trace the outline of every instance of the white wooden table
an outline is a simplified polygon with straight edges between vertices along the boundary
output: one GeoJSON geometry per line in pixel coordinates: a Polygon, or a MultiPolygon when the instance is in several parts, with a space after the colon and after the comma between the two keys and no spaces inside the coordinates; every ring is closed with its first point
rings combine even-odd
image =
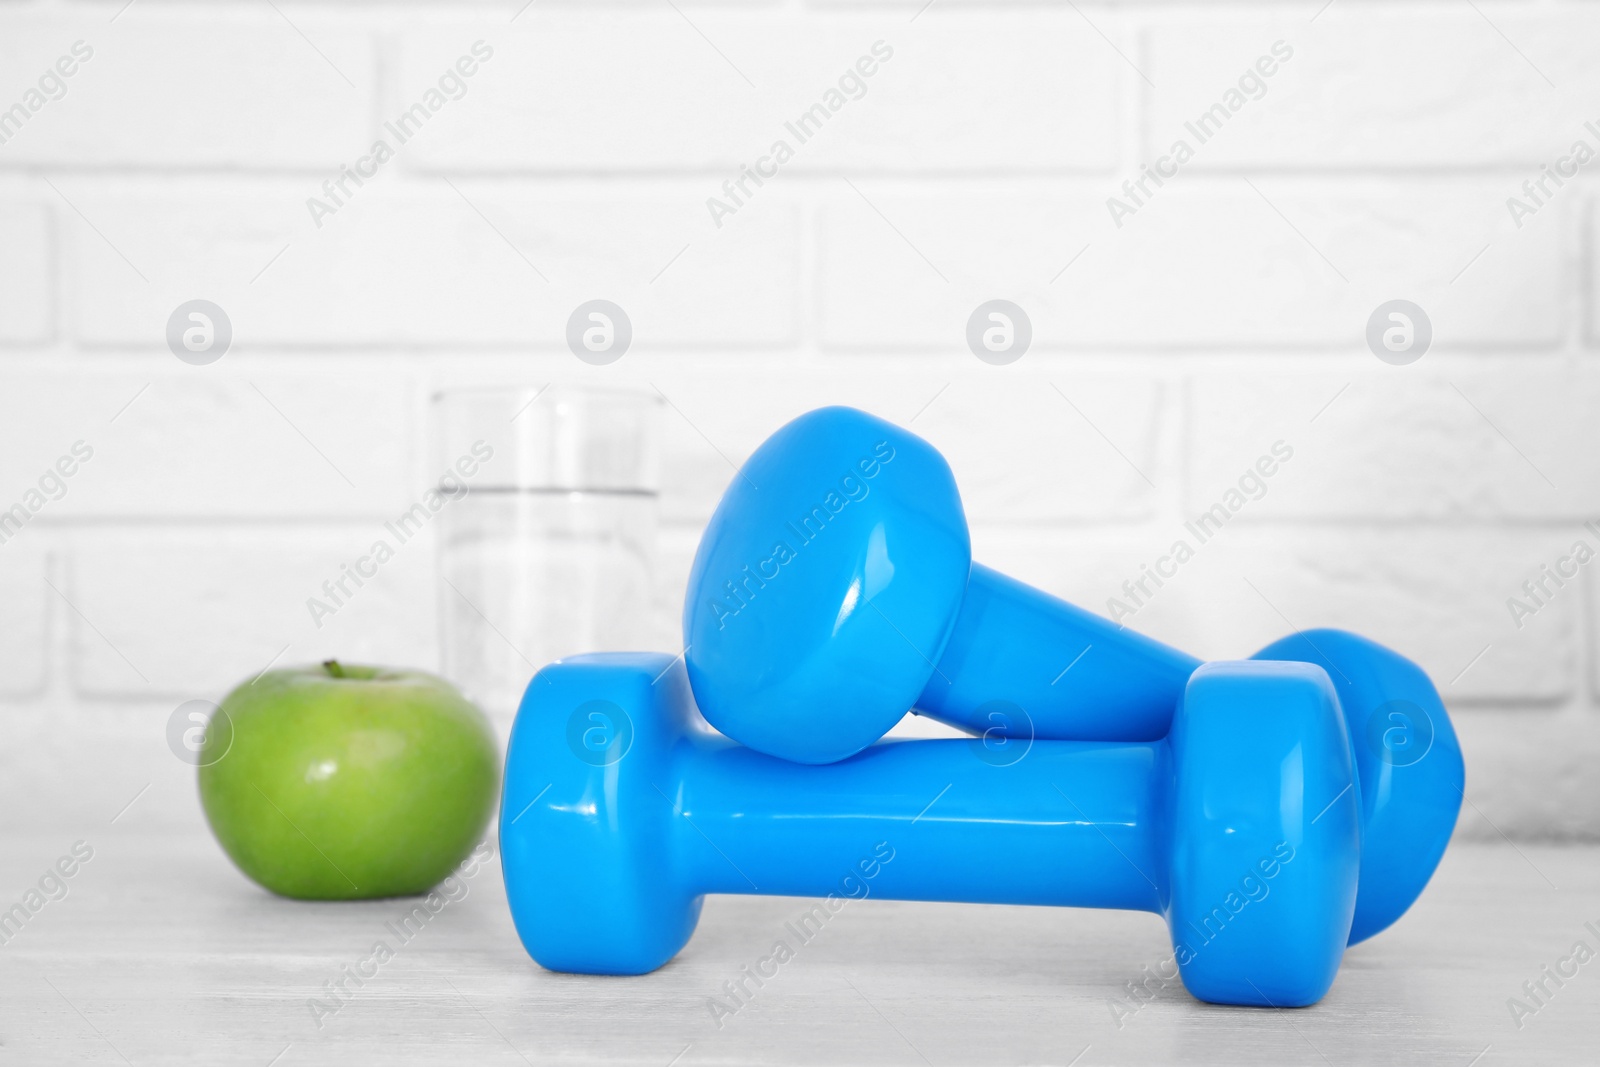
{"type": "MultiPolygon", "coordinates": [[[[404,945],[390,927],[415,903],[305,904],[273,898],[237,875],[204,830],[149,832],[123,826],[94,843],[95,856],[67,881],[68,896],[44,905],[0,949],[0,1062],[248,1065],[627,1062],[661,1067],[709,1063],[1058,1064],[1468,1064],[1600,1062],[1600,959],[1586,965],[1517,1030],[1506,1002],[1581,939],[1600,950],[1585,921],[1600,927],[1600,848],[1456,845],[1419,905],[1394,929],[1349,953],[1331,995],[1315,1008],[1289,1012],[1224,1008],[1197,1003],[1174,982],[1118,1025],[1111,1005],[1128,983],[1171,952],[1160,920],[1141,914],[863,901],[850,903],[730,1017],[714,1019],[709,1000],[763,956],[805,906],[795,898],[709,898],[698,933],[680,957],[658,973],[638,978],[577,977],[544,972],[525,955],[512,930],[497,865],[491,863],[404,945]],[[318,1024],[310,1000],[336,1005],[324,986],[369,959],[380,939],[396,951],[318,1024]]],[[[10,907],[73,842],[58,834],[9,839],[0,865],[0,907],[10,907]]],[[[603,924],[604,914],[570,915],[574,924],[603,924]]]]}

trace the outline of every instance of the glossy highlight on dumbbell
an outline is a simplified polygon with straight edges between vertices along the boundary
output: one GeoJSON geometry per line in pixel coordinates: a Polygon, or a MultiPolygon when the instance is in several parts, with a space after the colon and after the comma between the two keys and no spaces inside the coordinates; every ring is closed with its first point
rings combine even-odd
{"type": "MultiPolygon", "coordinates": [[[[951,470],[933,447],[909,431],[855,409],[836,407],[810,411],[782,427],[754,452],[731,483],[704,534],[692,568],[684,612],[685,662],[698,706],[717,730],[759,751],[810,764],[841,759],[878,739],[910,709],[977,733],[1075,740],[1149,740],[1164,737],[1198,659],[971,561],[967,524],[951,470]]],[[[1462,803],[1464,773],[1459,745],[1441,699],[1423,671],[1393,651],[1351,633],[1314,629],[1277,641],[1251,658],[1311,662],[1324,668],[1336,686],[1354,744],[1366,837],[1353,944],[1394,923],[1423,889],[1441,858],[1462,803]]]]}
{"type": "Polygon", "coordinates": [[[1197,998],[1220,1003],[1287,1007],[1314,1003],[1331,985],[1349,935],[1361,856],[1350,741],[1331,681],[1319,667],[1299,663],[1237,662],[1209,664],[1193,674],[1167,737],[1150,742],[1037,742],[1024,760],[1002,767],[977,757],[973,742],[961,740],[886,741],[831,766],[805,766],[767,756],[712,734],[697,712],[683,666],[665,654],[581,655],[546,667],[531,681],[516,719],[507,756],[500,836],[508,898],[518,933],[532,957],[550,970],[637,975],[663,966],[688,942],[708,892],[827,896],[867,857],[893,854],[875,870],[871,895],[881,898],[1137,909],[1167,917],[1183,982],[1197,998]],[[574,724],[605,723],[598,746],[575,740],[574,724]]]}

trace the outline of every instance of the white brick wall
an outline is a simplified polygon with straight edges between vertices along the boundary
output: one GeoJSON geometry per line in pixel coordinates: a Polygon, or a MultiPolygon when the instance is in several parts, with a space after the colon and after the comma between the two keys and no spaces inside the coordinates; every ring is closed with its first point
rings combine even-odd
{"type": "Polygon", "coordinates": [[[1032,183],[1010,189],[985,182],[980,190],[927,190],[924,183],[861,181],[860,187],[905,236],[882,224],[870,206],[840,182],[821,206],[819,283],[823,341],[835,348],[933,346],[959,335],[972,308],[998,290],[1031,311],[1040,348],[1282,349],[1343,347],[1374,306],[1402,294],[1429,309],[1441,349],[1552,348],[1570,329],[1564,298],[1573,225],[1555,218],[1571,204],[1555,203],[1518,233],[1505,210],[1506,179],[1343,179],[1237,175],[1225,178],[1181,172],[1149,205],[1115,227],[1103,203],[1121,180],[1032,183]]]}
{"type": "Polygon", "coordinates": [[[8,14],[0,62],[8,73],[7,106],[63,56],[81,60],[64,82],[67,90],[27,121],[25,133],[6,145],[7,162],[66,169],[101,168],[184,170],[193,168],[286,170],[335,166],[347,144],[368,132],[376,94],[377,56],[372,33],[353,26],[332,26],[301,11],[297,19],[354,84],[349,86],[272,10],[232,4],[221,18],[200,17],[196,8],[155,5],[142,12],[129,12],[113,23],[101,4],[46,5],[35,13],[22,4],[8,14]],[[330,107],[335,91],[344,94],[330,107]]]}
{"type": "Polygon", "coordinates": [[[1139,0],[1072,7],[839,0],[680,0],[679,4],[317,3],[18,2],[0,3],[0,114],[39,87],[38,106],[0,144],[0,507],[11,505],[79,440],[95,451],[21,533],[1,546],[0,775],[18,819],[101,817],[153,782],[146,818],[193,819],[191,771],[169,755],[161,729],[175,703],[218,695],[271,663],[339,656],[437,665],[434,544],[422,538],[321,630],[303,601],[432,477],[427,398],[439,387],[491,383],[655,384],[666,396],[657,644],[670,648],[695,538],[737,463],[783,420],[820,403],[853,403],[910,425],[945,450],[960,477],[980,559],[1098,610],[1279,439],[1295,457],[1131,622],[1206,657],[1244,655],[1296,626],[1339,625],[1368,632],[1422,662],[1445,693],[1468,754],[1467,836],[1595,837],[1600,823],[1600,602],[1590,567],[1519,627],[1505,604],[1599,519],[1600,162],[1559,186],[1518,226],[1505,203],[1582,138],[1600,150],[1595,7],[1579,1],[1282,5],[1139,0]],[[851,99],[718,226],[706,205],[882,41],[851,99]],[[636,340],[620,363],[591,368],[565,351],[563,325],[575,305],[598,296],[627,308],[636,340]],[[1412,367],[1381,364],[1362,340],[1368,314],[1394,297],[1421,303],[1434,322],[1434,348],[1412,367]],[[206,368],[180,364],[164,347],[167,315],[197,296],[224,306],[236,332],[229,355],[206,368]],[[980,364],[962,340],[975,305],[1013,299],[1032,317],[1034,348],[1007,368],[980,364]],[[1279,54],[1229,119],[1161,186],[1125,192],[1281,41],[1279,54]],[[481,41],[493,51],[403,145],[387,129],[481,41]],[[395,154],[320,220],[306,205],[382,137],[395,154]],[[94,52],[58,84],[39,82],[80,40],[94,52]],[[1109,196],[1137,209],[1115,221],[1109,196]]]}
{"type": "Polygon", "coordinates": [[[5,313],[0,319],[0,344],[7,346],[42,346],[51,343],[56,311],[52,289],[52,218],[48,209],[40,203],[0,203],[0,231],[5,234],[6,255],[0,259],[0,291],[6,294],[5,313]]]}

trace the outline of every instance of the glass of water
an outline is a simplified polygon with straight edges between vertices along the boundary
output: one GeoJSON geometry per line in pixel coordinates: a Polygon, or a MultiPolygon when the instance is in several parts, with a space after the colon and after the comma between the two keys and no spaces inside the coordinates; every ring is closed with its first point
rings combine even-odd
{"type": "Polygon", "coordinates": [[[433,397],[437,467],[453,473],[440,481],[449,503],[441,511],[438,562],[443,673],[479,704],[505,733],[533,673],[553,660],[579,652],[647,648],[654,631],[653,578],[657,521],[660,397],[653,393],[556,385],[545,388],[479,388],[442,392],[433,397]]]}

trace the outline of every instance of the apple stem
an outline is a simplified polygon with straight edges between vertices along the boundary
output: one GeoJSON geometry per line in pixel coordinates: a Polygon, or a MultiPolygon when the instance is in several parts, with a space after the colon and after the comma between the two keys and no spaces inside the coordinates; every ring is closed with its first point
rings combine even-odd
{"type": "Polygon", "coordinates": [[[323,662],[322,665],[327,672],[332,676],[336,678],[345,678],[346,676],[342,667],[336,659],[330,659],[323,662]]]}

